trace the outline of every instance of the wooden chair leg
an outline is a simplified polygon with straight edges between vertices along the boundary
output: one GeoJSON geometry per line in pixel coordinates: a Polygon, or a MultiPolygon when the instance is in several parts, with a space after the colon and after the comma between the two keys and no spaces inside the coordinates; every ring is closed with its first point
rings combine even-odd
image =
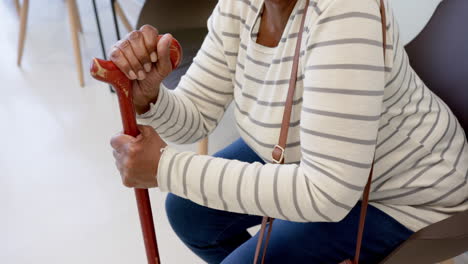
{"type": "Polygon", "coordinates": [[[76,0],[74,1],[73,2],[74,6],[73,8],[75,12],[76,16],[75,16],[77,21],[76,22],[78,26],[78,29],[80,33],[83,33],[83,30],[81,20],[80,14],[77,4],[76,0]]]}
{"type": "Polygon", "coordinates": [[[129,33],[130,32],[134,30],[134,29],[131,25],[125,14],[118,1],[115,1],[114,4],[116,14],[119,16],[123,24],[129,33]]]}
{"type": "Polygon", "coordinates": [[[83,72],[81,55],[78,31],[79,26],[78,25],[78,20],[75,0],[67,0],[67,6],[69,14],[70,25],[72,41],[78,75],[80,86],[83,87],[84,85],[83,72]]]}
{"type": "Polygon", "coordinates": [[[455,263],[453,259],[449,259],[451,260],[447,260],[440,263],[441,264],[454,264],[455,263]]]}
{"type": "Polygon", "coordinates": [[[20,15],[21,7],[19,0],[14,0],[15,7],[18,15],[20,15]]]}
{"type": "Polygon", "coordinates": [[[198,154],[203,155],[207,155],[208,153],[208,137],[206,137],[199,141],[198,146],[198,154]]]}
{"type": "Polygon", "coordinates": [[[21,67],[21,64],[24,48],[26,34],[27,24],[27,20],[29,5],[29,0],[23,0],[23,3],[20,9],[20,22],[19,33],[18,44],[17,65],[21,67]]]}

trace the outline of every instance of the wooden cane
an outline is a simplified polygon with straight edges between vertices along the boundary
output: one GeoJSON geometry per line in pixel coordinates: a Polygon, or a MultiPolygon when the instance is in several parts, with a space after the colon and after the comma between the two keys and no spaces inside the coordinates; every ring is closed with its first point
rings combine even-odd
{"type": "MultiPolygon", "coordinates": [[[[138,136],[140,132],[137,125],[135,111],[133,103],[132,81],[128,79],[124,73],[120,71],[116,65],[111,61],[107,61],[95,58],[92,63],[90,73],[96,79],[111,84],[114,88],[118,98],[124,133],[134,137],[138,136]]],[[[139,215],[147,257],[148,264],[160,264],[160,260],[157,243],[149,195],[147,189],[140,189],[134,188],[139,215]]],[[[173,37],[170,52],[170,56],[173,69],[180,64],[182,56],[182,51],[179,43],[173,37]]]]}

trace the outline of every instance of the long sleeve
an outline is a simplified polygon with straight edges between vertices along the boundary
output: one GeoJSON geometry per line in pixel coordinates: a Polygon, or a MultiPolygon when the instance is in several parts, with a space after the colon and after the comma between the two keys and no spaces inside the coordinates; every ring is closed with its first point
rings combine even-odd
{"type": "Polygon", "coordinates": [[[197,54],[187,72],[182,78],[176,89],[172,91],[161,85],[157,101],[152,105],[147,113],[138,116],[139,123],[153,126],[162,138],[170,142],[181,144],[186,144],[195,142],[206,136],[215,129],[233,98],[233,84],[231,74],[223,52],[223,44],[218,28],[221,24],[217,7],[208,21],[208,34],[205,39],[200,50],[197,54]]]}
{"type": "Polygon", "coordinates": [[[169,146],[162,155],[158,172],[159,187],[164,191],[169,191],[198,203],[212,208],[256,215],[263,215],[300,222],[323,221],[339,221],[347,214],[360,198],[370,170],[375,146],[382,103],[385,70],[381,46],[367,43],[382,43],[381,21],[374,19],[380,17],[379,8],[374,0],[349,1],[345,0],[335,0],[322,12],[318,19],[310,24],[312,29],[305,48],[307,51],[300,65],[304,78],[304,89],[300,123],[300,134],[301,162],[297,164],[275,164],[247,163],[238,161],[199,155],[191,152],[179,152],[169,146]],[[355,44],[343,45],[343,39],[358,40],[355,44]]]}
{"type": "Polygon", "coordinates": [[[367,0],[348,1],[344,0],[335,0],[318,21],[310,37],[313,41],[308,46],[308,55],[306,59],[300,136],[302,157],[301,163],[305,176],[311,181],[313,198],[324,202],[318,205],[323,212],[336,211],[341,216],[345,215],[356,203],[360,198],[368,177],[375,151],[384,91],[385,73],[391,70],[384,66],[381,19],[378,6],[375,1],[367,0]]]}

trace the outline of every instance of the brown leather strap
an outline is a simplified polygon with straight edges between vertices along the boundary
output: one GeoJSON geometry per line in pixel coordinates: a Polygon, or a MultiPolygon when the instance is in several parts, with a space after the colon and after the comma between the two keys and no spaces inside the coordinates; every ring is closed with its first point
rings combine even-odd
{"type": "Polygon", "coordinates": [[[259,237],[257,242],[254,260],[254,263],[256,263],[258,259],[262,244],[263,244],[263,237],[265,233],[267,223],[269,226],[267,235],[265,239],[265,244],[264,249],[262,255],[261,263],[263,264],[265,260],[266,253],[266,249],[267,249],[271,234],[274,218],[263,216],[262,221],[261,228],[259,232],[259,237]]]}
{"type": "Polygon", "coordinates": [[[289,87],[282,121],[278,145],[275,146],[272,153],[273,161],[277,163],[284,163],[284,151],[286,144],[288,133],[292,109],[293,101],[297,78],[298,68],[300,53],[300,49],[306,16],[309,5],[309,0],[307,0],[303,16],[301,22],[295,49],[291,74],[289,83],[289,87]]]}
{"type": "Polygon", "coordinates": [[[372,180],[374,163],[373,161],[372,165],[368,179],[367,183],[364,189],[363,197],[361,205],[361,209],[359,221],[358,232],[356,242],[356,247],[354,260],[353,264],[358,264],[360,255],[360,251],[361,247],[363,234],[366,215],[367,211],[369,195],[370,191],[370,187],[372,180]]]}
{"type": "MultiPolygon", "coordinates": [[[[306,0],[303,16],[301,22],[295,49],[291,74],[289,83],[289,87],[283,116],[278,145],[275,146],[272,153],[273,162],[280,164],[284,164],[284,151],[286,144],[293,102],[293,99],[296,85],[301,44],[305,21],[309,4],[309,0],[306,0]]],[[[263,241],[263,238],[267,224],[269,224],[269,228],[264,247],[261,263],[263,264],[265,260],[265,257],[274,219],[266,216],[262,220],[261,230],[260,230],[253,263],[256,264],[258,260],[259,255],[263,241]]]]}
{"type": "Polygon", "coordinates": [[[380,0],[380,11],[381,15],[382,33],[383,52],[384,60],[384,65],[386,60],[386,55],[387,37],[387,25],[386,12],[384,0],[380,0]]]}
{"type": "Polygon", "coordinates": [[[267,221],[269,225],[268,232],[265,240],[265,244],[264,251],[263,251],[261,263],[263,264],[264,263],[267,250],[267,249],[269,242],[272,230],[274,218],[272,218],[268,217],[267,221]]]}
{"type": "Polygon", "coordinates": [[[258,259],[260,250],[261,250],[261,246],[263,241],[263,237],[265,232],[266,225],[269,219],[269,217],[263,217],[260,232],[259,230],[259,235],[256,247],[256,249],[254,258],[254,262],[252,263],[256,264],[258,259]]]}
{"type": "MultiPolygon", "coordinates": [[[[372,180],[374,165],[374,160],[372,164],[367,183],[364,190],[362,199],[360,216],[359,223],[357,238],[355,255],[353,264],[359,264],[360,251],[362,243],[362,239],[364,230],[369,197],[372,180]]],[[[384,66],[386,59],[386,46],[387,40],[386,42],[387,37],[386,36],[387,32],[386,21],[386,14],[384,0],[380,0],[380,7],[382,30],[382,35],[384,66]]]]}

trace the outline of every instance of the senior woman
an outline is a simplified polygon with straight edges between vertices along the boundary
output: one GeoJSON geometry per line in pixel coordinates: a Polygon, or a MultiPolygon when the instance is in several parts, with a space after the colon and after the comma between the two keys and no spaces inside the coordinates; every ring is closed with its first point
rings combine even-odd
{"type": "Polygon", "coordinates": [[[263,215],[279,218],[274,223],[265,263],[337,263],[353,255],[362,193],[373,161],[375,166],[361,257],[362,263],[376,263],[417,230],[467,208],[467,184],[468,149],[463,130],[445,103],[430,91],[412,69],[399,37],[398,26],[387,2],[387,39],[385,63],[382,54],[382,30],[378,0],[316,0],[306,6],[306,0],[220,0],[208,22],[209,32],[190,68],[174,91],[167,90],[160,82],[172,71],[169,56],[170,34],[157,41],[158,30],[149,26],[133,32],[114,46],[110,57],[134,82],[134,100],[140,123],[150,126],[140,126],[142,134],[136,138],[120,134],[116,135],[111,142],[123,182],[128,187],[146,188],[157,187],[170,193],[166,201],[167,215],[174,231],[189,248],[208,263],[252,263],[258,234],[251,237],[246,229],[260,223],[263,215]],[[235,105],[235,120],[241,138],[211,157],[177,150],[161,140],[182,144],[195,142],[207,136],[215,129],[232,100],[235,105]],[[299,28],[305,7],[307,12],[301,46],[301,54],[284,164],[272,164],[271,152],[278,139],[299,28]]]}

